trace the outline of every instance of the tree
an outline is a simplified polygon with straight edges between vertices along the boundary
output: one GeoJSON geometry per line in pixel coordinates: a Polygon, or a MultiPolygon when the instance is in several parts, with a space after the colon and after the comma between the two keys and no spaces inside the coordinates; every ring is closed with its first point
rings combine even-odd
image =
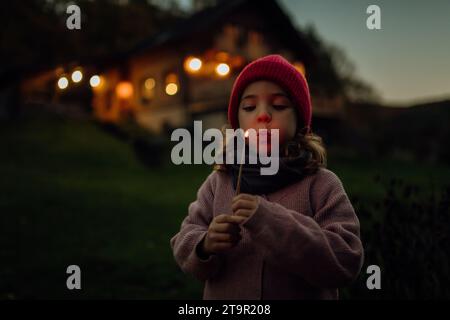
{"type": "Polygon", "coordinates": [[[63,0],[30,0],[22,1],[0,2],[0,17],[3,23],[3,27],[0,32],[0,56],[2,63],[0,70],[0,78],[5,72],[28,66],[57,64],[88,57],[92,59],[126,51],[138,43],[167,27],[182,17],[181,11],[171,11],[145,0],[99,0],[95,1],[85,0],[80,0],[76,3],[81,9],[81,30],[67,30],[66,25],[67,14],[65,9],[73,1],[63,0]]]}

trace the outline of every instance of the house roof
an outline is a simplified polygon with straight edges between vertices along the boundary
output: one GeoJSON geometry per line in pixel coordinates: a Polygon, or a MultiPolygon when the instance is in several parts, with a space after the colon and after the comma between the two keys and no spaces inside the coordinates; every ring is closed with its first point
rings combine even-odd
{"type": "Polygon", "coordinates": [[[253,10],[269,21],[264,27],[266,29],[274,28],[270,31],[276,31],[277,38],[282,41],[284,45],[291,48],[297,56],[307,63],[313,62],[314,58],[313,50],[300,31],[295,28],[290,18],[280,6],[276,0],[259,0],[255,11],[255,1],[247,0],[223,0],[218,2],[218,5],[204,9],[176,23],[173,27],[163,31],[137,45],[124,55],[133,55],[141,52],[158,48],[162,46],[180,42],[184,40],[190,40],[194,34],[205,34],[205,30],[211,32],[217,26],[226,22],[227,18],[234,13],[245,8],[253,10]]]}
{"type": "MultiPolygon", "coordinates": [[[[228,18],[234,13],[244,9],[249,9],[260,15],[268,21],[264,26],[265,30],[276,32],[276,36],[286,47],[291,48],[296,56],[307,64],[312,63],[315,59],[313,48],[310,45],[305,39],[301,32],[295,28],[290,18],[280,6],[276,0],[258,0],[257,6],[255,11],[255,1],[249,0],[223,0],[218,2],[218,5],[201,10],[186,18],[180,20],[172,27],[162,31],[142,42],[126,52],[112,54],[101,58],[102,59],[90,57],[77,60],[78,64],[96,65],[102,67],[123,63],[131,56],[145,51],[159,48],[165,45],[177,44],[184,40],[190,41],[194,35],[205,34],[209,32],[213,32],[214,28],[226,22],[228,18]]],[[[54,67],[56,63],[44,63],[31,66],[23,66],[6,72],[2,72],[0,79],[0,85],[4,82],[9,82],[7,79],[13,74],[17,78],[45,70],[54,67]]]]}

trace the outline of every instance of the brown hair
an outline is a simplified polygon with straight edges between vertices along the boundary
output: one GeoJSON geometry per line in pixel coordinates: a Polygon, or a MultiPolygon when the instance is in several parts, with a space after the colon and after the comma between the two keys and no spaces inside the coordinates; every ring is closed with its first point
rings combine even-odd
{"type": "MultiPolygon", "coordinates": [[[[312,157],[308,160],[303,168],[308,175],[316,172],[318,168],[323,167],[325,168],[327,164],[327,153],[322,138],[312,132],[306,133],[306,128],[297,131],[297,132],[293,139],[287,142],[281,151],[283,156],[288,157],[295,157],[301,154],[303,150],[311,152],[312,157]]],[[[225,153],[226,144],[225,135],[226,129],[231,129],[231,125],[225,124],[221,130],[224,138],[223,151],[225,153]]],[[[222,171],[227,171],[227,167],[226,164],[214,164],[213,170],[222,171]]]]}

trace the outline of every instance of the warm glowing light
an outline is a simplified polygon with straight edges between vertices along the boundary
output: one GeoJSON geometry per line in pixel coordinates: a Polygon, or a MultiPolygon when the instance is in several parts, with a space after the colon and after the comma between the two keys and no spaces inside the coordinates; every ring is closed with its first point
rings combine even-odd
{"type": "Polygon", "coordinates": [[[246,130],[244,134],[244,137],[247,138],[249,137],[249,130],[246,130]]]}
{"type": "Polygon", "coordinates": [[[177,93],[178,89],[178,88],[177,84],[173,83],[169,83],[168,85],[167,83],[166,89],[166,93],[169,95],[175,95],[177,93]]]}
{"type": "Polygon", "coordinates": [[[226,76],[230,71],[230,67],[225,63],[221,63],[217,65],[216,69],[216,73],[220,76],[226,76]]]}
{"type": "Polygon", "coordinates": [[[229,58],[229,54],[226,52],[221,51],[216,54],[216,60],[222,62],[224,62],[228,60],[229,58]]]}
{"type": "Polygon", "coordinates": [[[155,87],[155,83],[156,84],[154,79],[153,78],[149,78],[145,80],[144,85],[147,90],[151,90],[155,87]]]}
{"type": "Polygon", "coordinates": [[[232,56],[230,63],[231,67],[235,68],[239,68],[245,64],[245,59],[241,56],[234,56],[233,58],[232,56]]]}
{"type": "Polygon", "coordinates": [[[178,78],[177,74],[173,73],[171,73],[166,76],[166,84],[172,83],[176,83],[178,82],[178,78]]]}
{"type": "Polygon", "coordinates": [[[196,58],[192,59],[189,63],[189,66],[191,70],[196,71],[200,70],[200,69],[202,65],[202,61],[200,59],[196,58]]]}
{"type": "Polygon", "coordinates": [[[118,97],[122,99],[126,99],[130,98],[133,94],[133,87],[131,83],[126,81],[123,81],[119,83],[116,88],[116,93],[118,97]]]}
{"type": "Polygon", "coordinates": [[[77,83],[81,81],[83,77],[82,72],[79,70],[77,70],[73,72],[71,76],[72,80],[72,81],[77,83]]]}
{"type": "Polygon", "coordinates": [[[99,86],[100,86],[101,82],[101,80],[100,76],[96,75],[93,75],[90,79],[90,83],[89,81],[91,87],[95,88],[99,86]]]}
{"type": "Polygon", "coordinates": [[[60,89],[64,89],[68,87],[69,82],[67,78],[66,77],[62,77],[58,80],[57,84],[60,89]]]}
{"type": "Polygon", "coordinates": [[[190,57],[186,59],[185,66],[186,71],[196,73],[194,72],[198,72],[201,69],[202,65],[202,61],[198,58],[194,57],[190,57]]]}
{"type": "Polygon", "coordinates": [[[59,76],[64,73],[64,68],[61,67],[57,67],[55,70],[55,75],[58,76],[59,76]]]}
{"type": "Polygon", "coordinates": [[[306,72],[304,64],[300,62],[296,62],[295,61],[294,66],[304,77],[306,74],[306,72]]]}

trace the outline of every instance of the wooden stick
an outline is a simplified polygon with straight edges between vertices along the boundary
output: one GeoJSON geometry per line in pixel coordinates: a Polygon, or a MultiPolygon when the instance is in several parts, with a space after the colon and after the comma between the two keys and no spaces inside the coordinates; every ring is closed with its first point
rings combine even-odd
{"type": "Polygon", "coordinates": [[[236,186],[236,195],[240,194],[241,192],[241,183],[242,171],[242,167],[244,163],[245,155],[245,138],[247,138],[249,134],[248,130],[246,131],[244,131],[244,144],[242,147],[241,165],[239,167],[238,182],[236,186]]]}
{"type": "Polygon", "coordinates": [[[239,169],[238,180],[236,190],[236,195],[240,194],[240,188],[241,180],[242,170],[243,164],[242,162],[239,169]]]}
{"type": "Polygon", "coordinates": [[[249,133],[245,132],[244,137],[244,141],[242,153],[241,160],[240,168],[239,169],[238,180],[236,190],[236,195],[240,194],[240,187],[241,183],[242,169],[244,163],[245,149],[245,138],[248,134],[249,133]]]}

